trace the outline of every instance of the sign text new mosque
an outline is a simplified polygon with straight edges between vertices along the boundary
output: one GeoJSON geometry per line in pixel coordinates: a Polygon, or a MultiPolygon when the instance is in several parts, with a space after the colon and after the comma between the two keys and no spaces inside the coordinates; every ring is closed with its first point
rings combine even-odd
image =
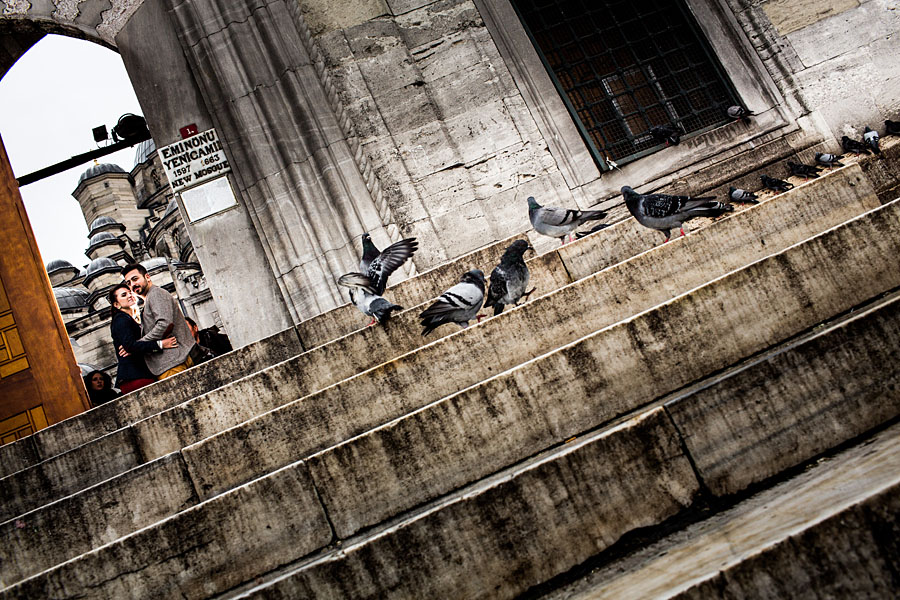
{"type": "Polygon", "coordinates": [[[215,129],[209,129],[158,150],[165,171],[174,192],[179,192],[219,176],[223,175],[231,170],[215,129]]]}

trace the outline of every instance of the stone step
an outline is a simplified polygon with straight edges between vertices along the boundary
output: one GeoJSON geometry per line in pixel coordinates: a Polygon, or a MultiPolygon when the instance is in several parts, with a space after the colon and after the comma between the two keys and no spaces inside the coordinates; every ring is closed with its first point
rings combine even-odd
{"type": "MultiPolygon", "coordinates": [[[[129,590],[134,596],[165,595],[167,589],[176,589],[187,597],[206,597],[309,553],[324,538],[323,527],[332,533],[320,504],[307,500],[322,491],[304,492],[311,484],[305,463],[299,462],[181,513],[153,527],[145,529],[24,582],[8,591],[8,597],[37,597],[56,594],[77,595],[87,587],[92,593],[112,596],[129,590]],[[270,526],[274,531],[247,531],[247,520],[270,526]],[[235,551],[235,537],[247,540],[239,551],[235,551]],[[238,562],[232,552],[241,557],[253,556],[255,560],[238,562]],[[291,510],[278,510],[279,502],[289,502],[291,510]],[[197,535],[184,535],[193,525],[199,528],[197,535]],[[254,513],[243,512],[244,504],[250,505],[254,513]],[[167,557],[163,562],[149,558],[161,556],[167,557]]],[[[635,459],[649,462],[640,469],[648,474],[645,482],[639,479],[616,510],[630,511],[641,505],[632,497],[635,493],[650,504],[651,515],[629,514],[629,519],[611,518],[610,544],[621,534],[617,527],[633,528],[638,523],[656,523],[684,507],[699,487],[689,466],[676,469],[691,475],[686,484],[680,477],[668,482],[659,476],[662,461],[686,462],[669,418],[657,415],[663,409],[656,409],[624,425],[581,439],[577,443],[553,451],[567,456],[571,449],[629,430],[628,444],[641,446],[623,465],[608,465],[607,483],[619,488],[620,484],[610,480],[624,469],[635,473],[635,459]],[[672,498],[674,488],[692,490],[681,495],[677,501],[672,498]],[[647,449],[648,440],[661,444],[661,448],[647,449]],[[648,489],[656,489],[662,497],[648,493],[648,489]],[[650,432],[645,424],[653,421],[650,432]]],[[[596,463],[598,458],[617,455],[607,441],[585,465],[596,463]]],[[[556,463],[547,469],[556,474],[570,466],[556,463]]],[[[677,349],[685,359],[691,356],[691,349],[683,345],[677,349]]],[[[470,489],[449,504],[473,498],[470,489]]],[[[589,508],[604,504],[597,498],[584,503],[589,508]]],[[[825,245],[842,247],[842,240],[829,239],[825,245]]],[[[474,501],[467,506],[491,507],[491,503],[474,501]]],[[[509,482],[509,473],[491,479],[509,482]]],[[[489,485],[486,493],[493,493],[488,480],[474,487],[489,485]]],[[[465,535],[479,539],[483,536],[469,531],[465,535]]],[[[569,488],[565,478],[559,491],[569,488]]],[[[546,477],[540,474],[534,481],[542,482],[546,477]]],[[[609,490],[603,490],[602,495],[609,500],[609,490]]],[[[657,362],[645,357],[651,367],[657,362]]],[[[580,486],[582,477],[574,477],[580,486]]]]}
{"type": "MultiPolygon", "coordinates": [[[[309,348],[308,333],[304,328],[299,342],[291,330],[227,355],[191,371],[194,375],[167,380],[37,433],[17,444],[0,449],[23,448],[35,443],[38,450],[28,454],[34,458],[25,463],[10,460],[3,462],[23,468],[75,448],[101,433],[111,432],[180,404],[202,392],[204,387],[216,388],[218,383],[258,369],[268,357],[282,358],[287,354],[297,354],[298,345],[309,348]]],[[[271,370],[272,384],[284,388],[282,373],[292,381],[310,381],[308,386],[297,386],[292,392],[298,397],[310,392],[309,387],[322,387],[418,347],[425,341],[417,333],[418,308],[399,316],[388,328],[370,328],[340,339],[331,346],[317,348],[271,370]],[[342,357],[335,369],[333,360],[323,360],[322,355],[342,357]],[[382,350],[376,355],[365,350],[376,345],[382,350]]],[[[533,283],[546,293],[569,281],[582,278],[610,265],[623,261],[658,243],[658,234],[640,227],[631,219],[610,229],[529,261],[534,273],[533,283]]],[[[812,211],[808,215],[810,229],[830,226],[873,206],[875,201],[872,190],[861,177],[859,167],[854,165],[823,179],[836,179],[831,185],[838,190],[860,185],[854,194],[839,194],[836,202],[825,202],[820,212],[812,211]]],[[[399,284],[391,289],[429,291],[423,281],[435,282],[432,289],[440,290],[451,277],[458,277],[458,273],[476,264],[488,272],[505,245],[494,245],[463,257],[451,265],[429,271],[399,284]]],[[[197,440],[195,435],[180,436],[176,433],[161,447],[146,447],[142,449],[148,459],[164,455],[197,440]]],[[[333,311],[310,320],[332,322],[339,313],[344,327],[364,321],[358,311],[349,305],[340,309],[351,313],[333,311]]],[[[245,405],[246,409],[231,420],[253,416],[249,405],[245,405]]],[[[167,413],[169,422],[176,420],[183,408],[167,413]]],[[[225,394],[242,393],[239,385],[221,391],[225,394]]],[[[434,335],[446,335],[454,329],[445,327],[434,335]]],[[[256,410],[262,412],[274,407],[270,404],[256,410]]],[[[797,190],[796,195],[802,198],[808,193],[797,190]]],[[[412,297],[413,291],[404,291],[406,298],[412,297]]],[[[94,479],[83,484],[90,485],[102,479],[94,479]]],[[[323,328],[332,331],[336,325],[323,328]]]]}
{"type": "MultiPolygon", "coordinates": [[[[795,241],[786,222],[771,217],[779,201],[744,211],[704,231],[666,244],[507,312],[272,411],[183,449],[183,453],[201,497],[207,497],[358,435],[557,348],[651,308],[795,241]]],[[[816,266],[820,257],[805,255],[810,250],[795,250],[786,257],[775,258],[709,288],[701,297],[710,310],[722,312],[722,300],[711,296],[717,290],[734,297],[730,306],[754,306],[757,301],[779,307],[781,321],[795,321],[795,326],[806,327],[889,288],[899,274],[890,273],[880,282],[865,282],[846,292],[828,282],[807,292],[805,285],[819,286],[816,266]],[[772,286],[785,285],[823,301],[807,309],[807,300],[790,295],[784,297],[751,279],[772,272],[772,286]],[[795,261],[798,273],[786,272],[781,260],[795,261]],[[834,289],[844,298],[827,299],[834,289]],[[740,281],[736,288],[728,287],[731,281],[740,281]],[[749,289],[740,289],[750,279],[749,289]]],[[[890,271],[891,241],[882,240],[879,227],[889,227],[900,210],[900,204],[893,204],[886,212],[868,213],[861,222],[850,222],[828,238],[865,246],[834,259],[834,269],[844,269],[844,262],[872,254],[853,267],[864,273],[890,271]],[[859,244],[858,230],[872,235],[878,243],[859,244]]],[[[744,357],[738,351],[756,351],[789,335],[778,321],[767,336],[743,336],[728,349],[731,362],[744,357]]],[[[817,202],[797,202],[798,196],[785,196],[784,204],[795,219],[807,209],[817,209],[832,194],[851,193],[861,185],[832,188],[824,181],[815,187],[828,193],[815,197],[817,202]]],[[[612,358],[632,346],[625,324],[606,350],[612,358]]],[[[725,324],[757,316],[728,313],[723,316],[725,324]]],[[[670,310],[694,306],[693,293],[670,310]]],[[[822,256],[832,258],[833,251],[825,247],[822,256]]],[[[589,374],[575,373],[571,377],[589,379],[589,374]]],[[[828,244],[820,240],[811,245],[816,249],[828,244]]],[[[652,317],[642,316],[641,324],[652,317]]]]}
{"type": "Polygon", "coordinates": [[[824,459],[805,473],[749,497],[733,507],[591,572],[588,576],[541,596],[545,600],[589,600],[755,598],[888,598],[896,595],[897,537],[884,533],[897,531],[900,512],[900,426],[895,425],[836,455],[824,459]]]}
{"type": "MultiPolygon", "coordinates": [[[[692,513],[703,515],[710,502],[704,496],[710,484],[703,471],[681,472],[676,465],[684,457],[692,464],[705,458],[684,441],[699,434],[719,441],[719,447],[736,448],[735,430],[685,428],[671,417],[671,406],[653,403],[621,423],[565,441],[559,436],[556,448],[419,508],[405,516],[375,527],[327,553],[276,572],[229,595],[249,598],[334,597],[442,597],[448,585],[460,597],[514,597],[600,554],[629,531],[662,523],[686,497],[701,500],[692,513]],[[630,434],[653,442],[631,456],[607,445],[577,467],[561,457],[579,445],[619,442],[630,434]],[[540,475],[528,478],[529,471],[543,469],[540,475]],[[645,460],[652,464],[647,478],[645,460]]],[[[754,440],[764,440],[783,429],[782,413],[806,414],[809,426],[851,418],[852,426],[833,426],[805,440],[805,429],[790,434],[801,446],[772,470],[769,457],[785,446],[750,456],[742,467],[756,472],[756,482],[772,482],[775,477],[896,418],[900,414],[898,350],[900,343],[900,293],[789,345],[713,384],[725,396],[736,392],[750,408],[765,403],[771,391],[764,386],[774,369],[791,363],[796,367],[779,382],[778,410],[767,414],[756,408],[757,419],[748,418],[741,432],[754,440]],[[827,390],[838,379],[862,393],[848,398],[849,407],[835,401],[827,390]],[[763,385],[750,386],[750,377],[763,385]]],[[[865,447],[854,455],[899,483],[900,425],[891,432],[891,464],[882,468],[865,447]]],[[[865,479],[854,491],[872,494],[872,483],[855,465],[845,470],[844,477],[865,479]]],[[[629,594],[627,585],[616,588],[609,598],[653,598],[655,594],[629,594]]],[[[783,516],[793,525],[815,520],[787,510],[783,516]]],[[[468,454],[482,455],[488,441],[473,440],[468,454]]],[[[307,463],[320,496],[324,488],[312,460],[307,463]]],[[[648,569],[664,586],[678,570],[657,573],[648,569]]],[[[796,506],[818,507],[814,491],[796,506]]],[[[687,550],[680,558],[709,566],[687,550]]],[[[697,395],[696,412],[701,412],[707,400],[697,395]]],[[[608,573],[619,573],[623,568],[613,564],[608,573]]],[[[335,516],[323,498],[331,522],[335,516]]],[[[829,484],[842,490],[847,491],[832,479],[829,484]]],[[[747,535],[755,534],[750,520],[747,535]]],[[[687,405],[690,395],[677,401],[687,405]]],[[[691,548],[705,548],[701,540],[691,548]]],[[[608,577],[595,578],[601,585],[608,577]]]]}

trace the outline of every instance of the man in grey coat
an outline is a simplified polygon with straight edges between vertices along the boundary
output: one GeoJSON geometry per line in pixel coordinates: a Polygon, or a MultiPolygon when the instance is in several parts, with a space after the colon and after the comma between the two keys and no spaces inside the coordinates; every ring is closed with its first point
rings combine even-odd
{"type": "Polygon", "coordinates": [[[193,366],[190,354],[195,344],[195,340],[175,299],[161,287],[154,285],[144,266],[139,264],[125,265],[121,271],[126,283],[134,293],[144,297],[144,306],[141,319],[142,341],[157,341],[173,335],[177,341],[177,346],[155,353],[143,355],[149,370],[161,380],[193,366]]]}

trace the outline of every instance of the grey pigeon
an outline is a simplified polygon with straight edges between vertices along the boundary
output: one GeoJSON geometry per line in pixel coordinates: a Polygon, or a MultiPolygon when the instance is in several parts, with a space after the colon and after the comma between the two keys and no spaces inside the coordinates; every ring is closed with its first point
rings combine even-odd
{"type": "Polygon", "coordinates": [[[370,279],[363,274],[354,272],[343,275],[338,279],[337,284],[349,289],[351,300],[361,312],[368,316],[372,317],[371,326],[378,321],[379,325],[389,319],[392,311],[404,309],[400,306],[393,304],[377,294],[370,279]]]}
{"type": "Polygon", "coordinates": [[[375,294],[379,296],[383,294],[387,286],[388,279],[392,273],[411,257],[418,247],[416,238],[406,238],[395,243],[380,251],[373,243],[369,234],[364,232],[362,239],[363,256],[360,262],[360,270],[370,281],[375,294]]]}
{"type": "Polygon", "coordinates": [[[881,153],[879,145],[879,140],[880,138],[878,132],[871,129],[870,127],[866,126],[863,135],[863,143],[877,155],[881,153]]]}
{"type": "Polygon", "coordinates": [[[667,146],[671,145],[674,146],[679,144],[681,134],[680,130],[670,125],[664,125],[660,126],[654,126],[648,131],[657,142],[664,142],[667,146]]]}
{"type": "Polygon", "coordinates": [[[815,162],[820,165],[830,168],[835,167],[842,167],[845,165],[840,162],[838,155],[827,153],[816,153],[815,158],[815,162]]]}
{"type": "Polygon", "coordinates": [[[423,329],[422,336],[427,335],[436,328],[446,323],[456,323],[465,329],[471,319],[476,318],[484,300],[485,286],[485,279],[482,271],[477,269],[469,271],[463,275],[460,281],[445,292],[430,306],[420,314],[423,329]]]}
{"type": "Polygon", "coordinates": [[[595,226],[589,230],[585,231],[580,231],[575,233],[575,239],[581,239],[593,233],[609,227],[612,225],[603,223],[595,226]]]}
{"type": "Polygon", "coordinates": [[[842,147],[845,152],[852,152],[857,155],[864,154],[869,154],[869,149],[864,143],[851,139],[847,135],[841,137],[841,143],[842,147]]]}
{"type": "Polygon", "coordinates": [[[728,107],[726,112],[729,117],[736,120],[740,120],[749,121],[749,117],[756,114],[748,110],[742,106],[737,105],[733,105],[728,107]]]}
{"type": "Polygon", "coordinates": [[[900,121],[885,120],[885,131],[886,135],[900,135],[900,121]]]}
{"type": "Polygon", "coordinates": [[[523,257],[526,251],[533,248],[524,240],[516,240],[505,251],[498,266],[493,269],[490,276],[490,282],[484,307],[492,307],[495,315],[500,314],[507,304],[517,305],[520,299],[528,297],[535,289],[526,293],[530,275],[529,270],[523,257]]]}
{"type": "Polygon", "coordinates": [[[535,230],[540,234],[560,239],[565,245],[565,238],[575,230],[586,222],[604,218],[607,213],[601,210],[591,210],[585,211],[552,207],[543,207],[537,203],[534,197],[528,197],[529,219],[535,230]]]}
{"type": "Polygon", "coordinates": [[[640,224],[646,227],[658,230],[664,233],[666,237],[665,242],[669,241],[671,229],[678,228],[684,237],[683,223],[695,217],[717,217],[735,209],[730,204],[715,201],[713,197],[692,198],[685,196],[677,196],[662,194],[641,195],[628,186],[621,187],[627,208],[640,224]]]}
{"type": "Polygon", "coordinates": [[[795,186],[791,183],[762,174],[760,177],[762,183],[765,188],[771,191],[780,192],[786,192],[795,186]]]}
{"type": "Polygon", "coordinates": [[[746,190],[731,186],[729,189],[729,198],[735,202],[747,204],[758,204],[758,196],[755,194],[746,190]]]}
{"type": "Polygon", "coordinates": [[[812,165],[809,165],[788,161],[787,165],[791,174],[797,176],[804,176],[806,179],[819,177],[819,173],[820,167],[812,165]]]}

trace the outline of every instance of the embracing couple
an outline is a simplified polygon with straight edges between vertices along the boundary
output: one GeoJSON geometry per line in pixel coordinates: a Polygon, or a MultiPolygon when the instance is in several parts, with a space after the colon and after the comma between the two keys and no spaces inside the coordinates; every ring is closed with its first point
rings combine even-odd
{"type": "Polygon", "coordinates": [[[111,332],[118,359],[116,386],[125,394],[194,366],[190,355],[195,343],[192,333],[175,299],[161,287],[154,285],[145,267],[139,264],[129,264],[121,270],[124,280],[109,292],[108,298],[113,310],[111,332]],[[143,312],[137,310],[135,294],[144,298],[143,312]]]}

